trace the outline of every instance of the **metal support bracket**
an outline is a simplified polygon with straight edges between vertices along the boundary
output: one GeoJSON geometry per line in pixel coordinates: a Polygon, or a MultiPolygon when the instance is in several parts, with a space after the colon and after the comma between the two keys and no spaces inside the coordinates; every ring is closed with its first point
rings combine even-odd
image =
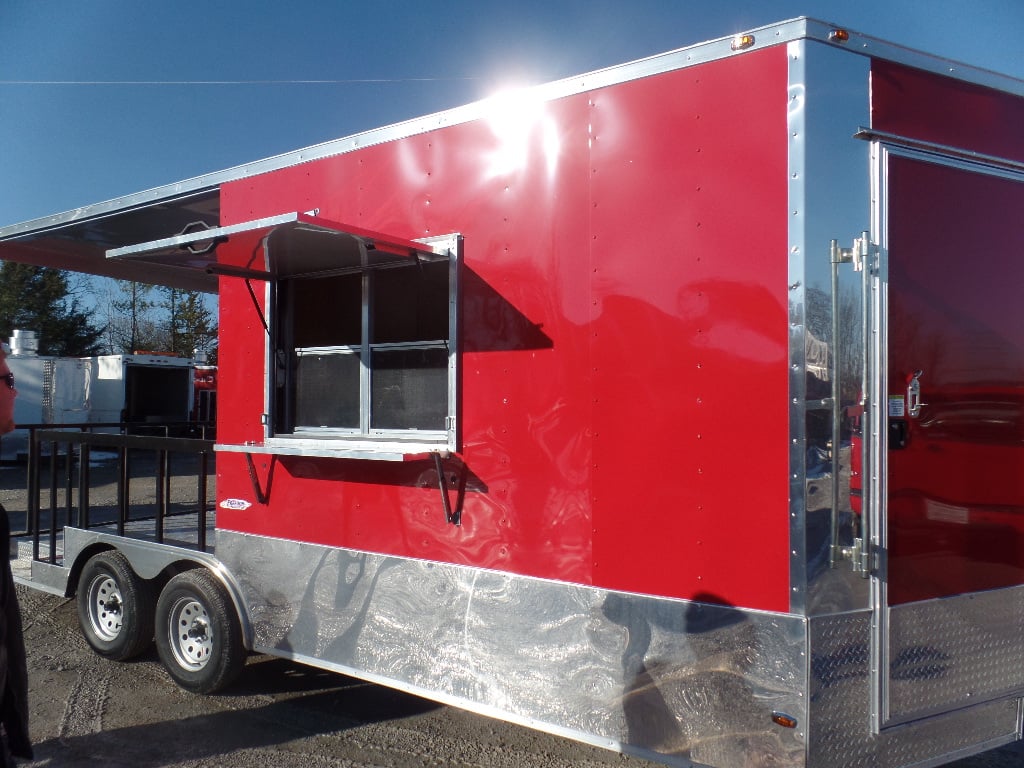
{"type": "Polygon", "coordinates": [[[269,497],[269,477],[268,482],[267,492],[263,491],[260,486],[251,452],[245,454],[250,479],[252,486],[253,492],[257,500],[261,504],[267,504],[269,497]]]}
{"type": "Polygon", "coordinates": [[[439,453],[433,453],[432,455],[437,473],[439,489],[441,494],[445,517],[447,523],[457,526],[461,526],[461,504],[453,511],[449,495],[448,485],[445,477],[443,465],[441,457],[439,453]]]}

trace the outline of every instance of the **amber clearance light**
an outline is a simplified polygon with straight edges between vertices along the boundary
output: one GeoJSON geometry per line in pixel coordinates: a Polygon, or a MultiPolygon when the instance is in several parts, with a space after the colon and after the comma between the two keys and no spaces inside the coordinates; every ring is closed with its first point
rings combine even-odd
{"type": "Polygon", "coordinates": [[[734,51],[744,50],[753,46],[755,42],[755,37],[750,34],[741,34],[736,36],[732,39],[731,48],[734,51]]]}
{"type": "Polygon", "coordinates": [[[787,728],[796,728],[797,722],[795,718],[788,714],[776,711],[772,713],[771,718],[773,722],[782,727],[787,728]]]}
{"type": "Polygon", "coordinates": [[[833,29],[828,33],[828,38],[830,42],[844,43],[848,42],[850,36],[848,31],[844,29],[833,29]]]}

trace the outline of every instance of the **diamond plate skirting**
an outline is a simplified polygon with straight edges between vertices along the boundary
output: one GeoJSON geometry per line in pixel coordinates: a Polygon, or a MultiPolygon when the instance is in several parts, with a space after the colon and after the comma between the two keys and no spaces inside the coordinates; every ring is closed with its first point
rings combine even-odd
{"type": "MultiPolygon", "coordinates": [[[[865,611],[810,620],[811,668],[809,700],[808,766],[847,766],[851,768],[895,768],[899,766],[936,764],[1013,741],[1017,734],[1018,701],[1012,698],[1000,699],[886,729],[877,734],[872,733],[872,686],[877,685],[871,674],[871,613],[865,611]]],[[[933,663],[925,661],[919,669],[929,671],[916,680],[910,674],[905,681],[908,689],[927,689],[937,669],[933,663]]]]}
{"type": "Polygon", "coordinates": [[[1024,686],[1024,588],[1010,588],[896,606],[889,610],[888,668],[889,672],[888,721],[899,722],[1004,696],[1020,695],[1024,686]]]}

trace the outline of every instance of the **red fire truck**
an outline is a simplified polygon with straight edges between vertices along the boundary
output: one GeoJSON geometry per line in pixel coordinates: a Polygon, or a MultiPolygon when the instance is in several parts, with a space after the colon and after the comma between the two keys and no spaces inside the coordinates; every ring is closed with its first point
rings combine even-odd
{"type": "Polygon", "coordinates": [[[198,552],[66,528],[62,563],[34,566],[30,581],[78,598],[85,618],[107,610],[109,637],[84,620],[91,642],[115,658],[155,637],[169,674],[190,690],[212,691],[228,682],[249,650],[286,657],[614,749],[682,765],[860,766],[933,764],[1020,739],[1024,693],[1024,313],[1017,256],[1024,248],[1024,82],[921,54],[812,19],[797,19],[305,149],[0,231],[0,257],[217,290],[220,296],[215,552],[198,552]],[[118,598],[102,604],[98,582],[118,598]]]}

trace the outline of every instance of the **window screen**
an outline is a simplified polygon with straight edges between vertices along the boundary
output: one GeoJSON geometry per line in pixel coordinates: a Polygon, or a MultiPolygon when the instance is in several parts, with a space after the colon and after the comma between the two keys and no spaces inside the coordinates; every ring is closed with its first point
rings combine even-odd
{"type": "Polygon", "coordinates": [[[295,356],[294,379],[294,394],[295,426],[299,428],[335,428],[358,429],[360,424],[360,357],[358,353],[342,351],[328,353],[301,351],[295,356]]]}
{"type": "Polygon", "coordinates": [[[373,350],[372,357],[371,429],[405,429],[444,430],[447,412],[448,356],[445,348],[373,350]]]}
{"type": "Polygon", "coordinates": [[[455,258],[444,256],[432,261],[410,258],[399,264],[369,264],[335,274],[283,276],[277,283],[274,328],[276,342],[273,435],[301,434],[337,438],[357,437],[385,440],[415,433],[417,439],[446,440],[453,427],[455,367],[452,357],[455,321],[453,296],[455,258]]]}

